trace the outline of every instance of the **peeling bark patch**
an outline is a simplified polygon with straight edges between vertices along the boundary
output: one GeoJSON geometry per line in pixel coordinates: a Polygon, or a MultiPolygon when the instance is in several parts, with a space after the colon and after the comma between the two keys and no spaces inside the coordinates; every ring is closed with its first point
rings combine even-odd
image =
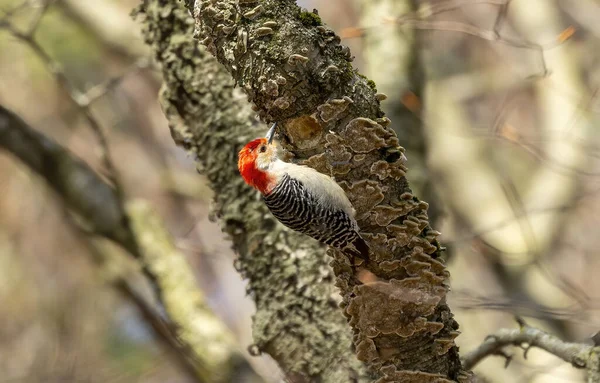
{"type": "Polygon", "coordinates": [[[457,336],[461,333],[457,331],[450,331],[448,337],[444,338],[439,338],[435,339],[435,350],[438,356],[439,355],[443,355],[447,353],[454,345],[454,341],[457,336]]]}
{"type": "Polygon", "coordinates": [[[346,174],[352,169],[352,154],[348,151],[344,141],[340,136],[333,134],[327,134],[325,138],[327,143],[325,145],[326,149],[325,153],[333,175],[341,175],[346,174]]]}
{"type": "Polygon", "coordinates": [[[377,350],[375,344],[372,339],[368,338],[363,339],[356,348],[356,353],[359,360],[370,362],[378,358],[377,350]]]}
{"type": "Polygon", "coordinates": [[[249,11],[243,13],[243,17],[244,17],[251,20],[259,16],[262,12],[262,10],[263,10],[261,5],[259,5],[249,11]]]}
{"type": "Polygon", "coordinates": [[[290,142],[296,145],[301,149],[308,149],[317,145],[323,134],[323,129],[315,117],[310,115],[304,115],[285,122],[285,132],[286,136],[290,142]]]}
{"type": "Polygon", "coordinates": [[[403,247],[408,245],[415,234],[411,234],[408,230],[408,227],[405,225],[388,225],[386,228],[387,230],[397,242],[399,246],[403,247]]]}
{"type": "Polygon", "coordinates": [[[393,207],[384,205],[378,206],[372,209],[371,216],[376,224],[380,226],[388,226],[390,223],[398,218],[406,215],[417,207],[407,204],[401,207],[393,207]]]}
{"type": "Polygon", "coordinates": [[[277,98],[273,103],[274,106],[280,109],[285,109],[289,108],[290,104],[290,101],[284,97],[279,97],[281,98],[277,98]]]}
{"type": "Polygon", "coordinates": [[[321,154],[315,155],[309,158],[302,163],[302,165],[308,166],[322,173],[327,175],[331,174],[331,166],[326,154],[322,152],[321,154]]]}
{"type": "Polygon", "coordinates": [[[302,65],[306,64],[309,60],[309,58],[305,56],[298,54],[293,54],[288,57],[288,64],[291,65],[298,65],[302,64],[302,65]]]}
{"type": "Polygon", "coordinates": [[[339,119],[343,112],[345,112],[349,105],[354,102],[348,97],[346,96],[341,99],[335,99],[331,100],[324,104],[317,107],[319,114],[320,118],[325,122],[329,122],[335,119],[339,119]]]}
{"type": "Polygon", "coordinates": [[[254,32],[257,37],[261,37],[270,35],[274,33],[273,29],[268,27],[259,27],[254,32]]]}
{"type": "Polygon", "coordinates": [[[363,180],[350,184],[344,181],[339,184],[343,188],[356,211],[356,216],[359,220],[367,214],[377,205],[384,200],[384,195],[378,183],[370,180],[363,180]]]}
{"type": "Polygon", "coordinates": [[[387,231],[401,243],[401,246],[406,246],[410,244],[413,247],[420,245],[428,255],[438,250],[435,246],[431,244],[424,238],[418,236],[428,225],[428,221],[418,217],[409,215],[402,223],[401,225],[393,224],[386,226],[387,231]]]}
{"type": "Polygon", "coordinates": [[[383,180],[388,177],[392,177],[393,179],[398,180],[406,175],[407,169],[402,163],[394,162],[396,163],[390,163],[386,161],[378,161],[373,163],[370,170],[374,174],[381,180],[383,180]]]}
{"type": "MultiPolygon", "coordinates": [[[[369,245],[373,253],[377,255],[377,260],[380,262],[393,259],[393,250],[391,247],[390,242],[388,238],[385,234],[380,233],[376,234],[368,233],[363,233],[362,235],[365,240],[369,245]]],[[[383,264],[380,264],[381,267],[384,267],[383,264]]]]}
{"type": "Polygon", "coordinates": [[[388,146],[398,146],[399,142],[394,132],[386,129],[373,120],[366,118],[360,117],[354,119],[348,123],[341,133],[341,134],[347,141],[352,143],[351,147],[354,152],[359,153],[366,153],[388,146]]]}
{"type": "Polygon", "coordinates": [[[278,84],[275,80],[271,79],[270,79],[262,83],[262,89],[261,87],[262,92],[268,95],[275,97],[279,95],[278,87],[279,88],[278,84]]]}
{"type": "MultiPolygon", "coordinates": [[[[394,334],[404,338],[409,337],[418,332],[423,332],[431,334],[436,334],[443,328],[443,324],[435,322],[429,322],[426,317],[433,313],[437,305],[446,293],[446,289],[441,286],[429,286],[427,278],[414,277],[401,280],[392,280],[388,282],[376,282],[366,285],[361,285],[354,288],[356,296],[350,303],[346,309],[351,318],[349,323],[359,329],[361,336],[373,339],[381,334],[394,334]]],[[[360,340],[358,346],[364,341],[360,340]]]]}

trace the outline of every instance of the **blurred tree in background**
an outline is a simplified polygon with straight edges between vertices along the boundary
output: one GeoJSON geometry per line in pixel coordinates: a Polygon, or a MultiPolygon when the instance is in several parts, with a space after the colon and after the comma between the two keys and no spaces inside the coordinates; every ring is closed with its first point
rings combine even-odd
{"type": "MultiPolygon", "coordinates": [[[[0,382],[186,382],[207,381],[260,382],[295,381],[281,357],[255,356],[263,303],[255,296],[255,280],[243,281],[231,242],[239,247],[239,237],[224,235],[210,213],[213,194],[204,176],[197,173],[193,158],[175,145],[157,97],[169,59],[156,63],[157,47],[144,44],[162,33],[129,16],[140,0],[25,0],[0,0],[0,100],[5,120],[0,119],[0,145],[6,150],[9,140],[2,136],[1,121],[30,130],[24,137],[11,138],[26,145],[37,145],[50,159],[66,155],[81,159],[103,185],[115,186],[115,195],[103,196],[98,205],[79,203],[69,184],[47,186],[36,173],[51,173],[51,169],[24,163],[0,150],[0,382]],[[193,274],[177,274],[177,283],[164,278],[164,270],[186,270],[184,256],[193,274]],[[103,230],[101,216],[119,227],[103,230]],[[180,285],[186,291],[172,294],[167,286],[180,285]],[[126,207],[122,199],[146,201],[126,207]],[[114,201],[115,216],[111,216],[106,200],[114,201]],[[211,376],[222,365],[232,370],[211,376]],[[122,215],[131,217],[127,225],[121,222],[122,215]],[[161,256],[174,253],[169,263],[161,256]],[[157,214],[146,211],[150,204],[157,214]]],[[[596,243],[600,137],[597,93],[600,82],[598,59],[600,4],[592,0],[553,0],[319,1],[297,1],[302,8],[319,10],[319,17],[340,36],[355,57],[353,65],[376,83],[384,110],[406,151],[409,182],[416,194],[428,202],[432,226],[443,233],[438,239],[447,248],[447,264],[452,276],[448,302],[462,331],[456,340],[463,358],[501,328],[516,328],[514,316],[565,341],[587,344],[600,327],[596,243]]],[[[476,365],[475,374],[492,382],[584,382],[585,372],[536,347],[524,354],[511,347],[476,365]]],[[[309,266],[323,273],[323,288],[315,293],[339,301],[324,257],[309,266]]],[[[350,332],[339,335],[342,319],[322,338],[349,342],[350,332]]],[[[249,123],[248,135],[261,136],[265,125],[249,123]]],[[[80,163],[66,161],[60,169],[80,169],[80,163]]],[[[246,104],[240,91],[231,105],[246,104]]],[[[323,363],[355,366],[332,359],[323,363]]],[[[173,61],[187,59],[184,49],[173,61]]],[[[519,338],[505,345],[528,343],[519,338]]],[[[239,114],[252,115],[248,105],[239,114]]],[[[334,308],[318,315],[334,315],[334,308]]]]}

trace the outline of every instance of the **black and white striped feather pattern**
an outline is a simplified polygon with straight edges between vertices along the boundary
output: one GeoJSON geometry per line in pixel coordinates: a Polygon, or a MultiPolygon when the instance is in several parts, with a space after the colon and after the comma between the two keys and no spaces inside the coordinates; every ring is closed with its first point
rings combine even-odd
{"type": "Polygon", "coordinates": [[[336,248],[352,256],[358,256],[367,262],[369,251],[368,246],[358,233],[358,227],[355,219],[342,209],[324,205],[299,181],[286,174],[281,177],[279,184],[267,195],[263,196],[265,203],[273,215],[284,225],[294,230],[307,235],[321,242],[336,248]]]}

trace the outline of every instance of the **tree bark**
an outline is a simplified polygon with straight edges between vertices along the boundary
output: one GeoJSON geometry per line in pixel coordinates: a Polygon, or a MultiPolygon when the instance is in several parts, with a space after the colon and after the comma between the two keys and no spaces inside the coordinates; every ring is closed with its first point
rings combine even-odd
{"type": "Polygon", "coordinates": [[[323,247],[314,241],[286,229],[273,218],[255,192],[244,184],[237,171],[237,153],[246,142],[264,133],[264,127],[258,123],[242,92],[235,88],[230,75],[192,38],[193,20],[181,3],[168,0],[146,0],[137,11],[145,16],[143,32],[162,68],[164,79],[161,100],[174,141],[195,156],[200,171],[205,174],[215,192],[214,214],[221,220],[223,229],[231,238],[233,247],[239,255],[234,265],[248,281],[248,292],[256,304],[253,328],[255,344],[249,347],[251,353],[265,352],[274,357],[291,382],[342,382],[363,381],[367,379],[364,368],[351,350],[351,333],[339,309],[333,274],[329,268],[323,247]]]}
{"type": "Polygon", "coordinates": [[[257,0],[186,1],[196,20],[195,34],[226,68],[255,105],[260,117],[267,121],[279,121],[282,146],[295,156],[294,160],[336,177],[355,207],[362,234],[372,248],[371,261],[355,276],[346,256],[331,250],[332,263],[343,300],[342,306],[353,330],[357,355],[378,377],[378,381],[443,382],[464,378],[454,340],[458,327],[446,302],[448,272],[438,259],[441,249],[435,238],[439,233],[430,228],[427,213],[428,205],[412,194],[405,177],[404,151],[380,108],[374,83],[352,69],[350,51],[339,44],[340,39],[322,23],[318,14],[302,11],[293,1],[257,0]]]}

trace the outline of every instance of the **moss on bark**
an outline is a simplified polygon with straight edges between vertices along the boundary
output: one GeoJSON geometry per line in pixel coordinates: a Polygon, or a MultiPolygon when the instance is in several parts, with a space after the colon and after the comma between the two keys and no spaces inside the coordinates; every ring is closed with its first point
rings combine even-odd
{"type": "Polygon", "coordinates": [[[360,381],[365,374],[351,349],[351,334],[339,309],[333,274],[329,268],[323,247],[303,236],[285,229],[271,216],[255,191],[244,184],[237,171],[237,152],[249,140],[264,134],[265,126],[259,123],[245,97],[225,70],[192,38],[193,20],[181,2],[165,0],[146,0],[137,12],[144,15],[143,32],[162,68],[164,84],[161,94],[163,109],[168,119],[173,140],[195,156],[200,171],[207,177],[215,191],[215,215],[220,219],[224,231],[228,234],[239,257],[234,266],[248,279],[248,292],[256,303],[257,310],[254,320],[253,331],[255,344],[249,348],[251,352],[267,352],[276,360],[292,382],[343,382],[360,381]]]}
{"type": "Polygon", "coordinates": [[[352,69],[350,53],[333,31],[322,25],[307,25],[297,16],[301,11],[293,1],[267,0],[198,0],[194,2],[195,35],[230,73],[236,82],[246,93],[263,120],[280,122],[280,136],[283,146],[293,154],[294,160],[334,176],[346,191],[357,211],[362,234],[372,248],[371,261],[355,275],[345,255],[332,251],[334,269],[343,299],[343,307],[353,329],[357,354],[379,377],[379,381],[442,382],[463,379],[457,346],[453,343],[459,329],[446,302],[448,271],[439,259],[440,247],[436,239],[438,233],[430,227],[427,212],[428,205],[413,195],[405,176],[407,170],[397,136],[389,126],[390,120],[383,115],[372,82],[352,69]]]}

